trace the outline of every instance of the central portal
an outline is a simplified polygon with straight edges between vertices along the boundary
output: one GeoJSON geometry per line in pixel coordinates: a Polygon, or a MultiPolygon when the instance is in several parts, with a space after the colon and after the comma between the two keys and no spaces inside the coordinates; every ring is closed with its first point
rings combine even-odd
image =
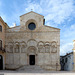
{"type": "Polygon", "coordinates": [[[29,64],[31,65],[35,65],[35,55],[30,55],[29,58],[29,64]]]}

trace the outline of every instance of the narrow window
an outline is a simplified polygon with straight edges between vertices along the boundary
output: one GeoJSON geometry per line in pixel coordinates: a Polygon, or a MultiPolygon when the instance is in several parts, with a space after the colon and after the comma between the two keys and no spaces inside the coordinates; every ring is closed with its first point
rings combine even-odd
{"type": "Polygon", "coordinates": [[[2,40],[0,40],[0,49],[2,49],[2,40]]]}
{"type": "Polygon", "coordinates": [[[0,24],[0,30],[2,33],[2,26],[0,24]]]}

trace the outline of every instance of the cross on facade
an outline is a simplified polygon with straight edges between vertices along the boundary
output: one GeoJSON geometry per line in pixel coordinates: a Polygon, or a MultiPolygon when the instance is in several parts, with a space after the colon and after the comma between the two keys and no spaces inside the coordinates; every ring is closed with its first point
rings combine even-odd
{"type": "Polygon", "coordinates": [[[30,10],[33,11],[33,9],[30,10]]]}

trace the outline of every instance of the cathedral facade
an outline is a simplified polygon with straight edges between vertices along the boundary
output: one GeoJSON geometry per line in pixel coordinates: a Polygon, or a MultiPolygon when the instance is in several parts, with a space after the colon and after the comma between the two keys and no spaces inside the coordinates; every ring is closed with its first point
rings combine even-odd
{"type": "Polygon", "coordinates": [[[60,29],[44,25],[45,21],[44,16],[43,16],[32,11],[30,12],[25,14],[21,16],[20,17],[20,26],[16,26],[11,28],[7,28],[5,32],[5,46],[4,46],[6,51],[5,54],[6,55],[5,58],[6,59],[5,64],[5,68],[8,69],[17,69],[26,65],[31,66],[32,64],[32,66],[36,65],[39,66],[44,69],[51,70],[60,70],[60,29]]]}

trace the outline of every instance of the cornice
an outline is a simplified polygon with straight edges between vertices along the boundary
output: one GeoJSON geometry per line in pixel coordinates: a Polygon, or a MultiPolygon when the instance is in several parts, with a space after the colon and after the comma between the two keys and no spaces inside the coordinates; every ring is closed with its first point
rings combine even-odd
{"type": "Polygon", "coordinates": [[[6,31],[6,33],[45,33],[56,32],[61,32],[59,31],[6,31]]]}

